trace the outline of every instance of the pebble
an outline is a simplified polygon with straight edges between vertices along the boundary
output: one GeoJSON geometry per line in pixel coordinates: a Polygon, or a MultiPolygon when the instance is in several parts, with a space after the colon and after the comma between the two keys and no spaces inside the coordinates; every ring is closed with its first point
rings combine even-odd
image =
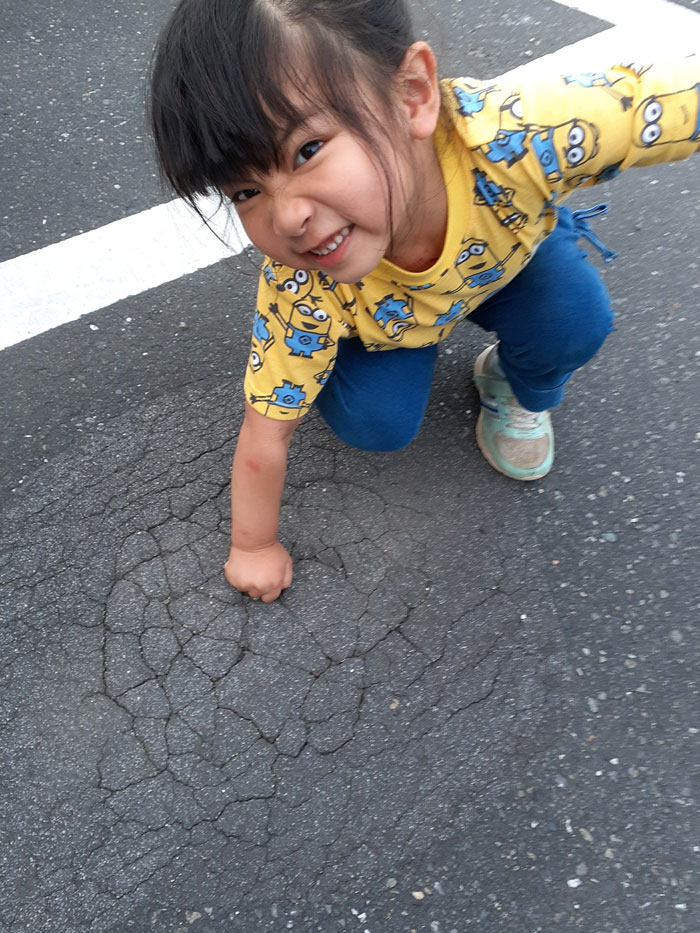
{"type": "Polygon", "coordinates": [[[617,541],[617,534],[610,532],[606,532],[601,535],[602,540],[609,542],[613,542],[617,541]]]}
{"type": "Polygon", "coordinates": [[[681,644],[683,640],[683,633],[676,629],[673,629],[670,634],[671,639],[677,644],[681,644]]]}
{"type": "Polygon", "coordinates": [[[579,887],[582,883],[581,879],[577,877],[567,880],[567,885],[571,888],[575,888],[579,887]]]}
{"type": "Polygon", "coordinates": [[[397,880],[396,879],[392,877],[393,878],[388,878],[386,882],[386,887],[390,889],[391,889],[395,888],[397,884],[397,880]]]}
{"type": "Polygon", "coordinates": [[[593,698],[588,698],[587,703],[591,712],[596,713],[598,712],[599,708],[597,701],[593,698]]]}
{"type": "Polygon", "coordinates": [[[418,901],[422,901],[424,899],[425,895],[423,891],[418,890],[412,892],[412,896],[418,901]]]}

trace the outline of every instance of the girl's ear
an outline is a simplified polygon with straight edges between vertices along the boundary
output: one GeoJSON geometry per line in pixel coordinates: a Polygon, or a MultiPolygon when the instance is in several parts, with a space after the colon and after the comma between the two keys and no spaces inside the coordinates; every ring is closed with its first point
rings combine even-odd
{"type": "Polygon", "coordinates": [[[430,137],[435,130],[439,116],[441,100],[437,76],[437,63],[431,47],[425,42],[420,41],[411,45],[407,50],[396,76],[396,87],[400,103],[408,122],[409,133],[415,139],[425,139],[430,137]]]}

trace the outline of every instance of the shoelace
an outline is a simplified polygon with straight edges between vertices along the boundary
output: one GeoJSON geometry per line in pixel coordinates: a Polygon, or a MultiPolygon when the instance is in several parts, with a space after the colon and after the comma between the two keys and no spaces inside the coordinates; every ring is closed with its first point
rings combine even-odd
{"type": "Polygon", "coordinates": [[[539,418],[541,413],[537,412],[532,412],[525,409],[513,400],[512,404],[507,402],[504,406],[508,425],[517,430],[529,431],[539,429],[539,418]]]}
{"type": "Polygon", "coordinates": [[[520,406],[513,396],[509,402],[491,395],[488,399],[488,407],[495,412],[502,410],[505,416],[507,425],[517,430],[528,431],[537,430],[540,426],[539,420],[541,412],[532,412],[520,406]]]}

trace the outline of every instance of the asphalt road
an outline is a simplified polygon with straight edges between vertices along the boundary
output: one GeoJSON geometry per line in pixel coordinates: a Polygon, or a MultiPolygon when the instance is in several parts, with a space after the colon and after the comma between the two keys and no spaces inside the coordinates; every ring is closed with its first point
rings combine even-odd
{"type": "MultiPolygon", "coordinates": [[[[573,203],[612,205],[596,232],[621,255],[604,273],[617,313],[617,328],[598,358],[576,377],[556,418],[557,464],[547,480],[523,487],[491,472],[472,438],[477,404],[469,373],[484,336],[465,324],[442,350],[427,422],[411,449],[394,455],[361,454],[341,446],[312,414],[294,438],[281,532],[297,563],[295,584],[276,605],[260,606],[226,587],[220,569],[227,552],[228,470],[242,411],[241,385],[257,271],[252,252],[126,300],[0,353],[2,537],[0,541],[0,932],[5,933],[116,933],[156,931],[313,931],[541,933],[695,933],[699,929],[700,543],[700,336],[696,322],[700,283],[700,159],[631,172],[573,203]]],[[[2,22],[2,261],[92,229],[167,200],[154,175],[142,114],[143,74],[168,2],[85,9],[52,2],[15,5],[2,22]]],[[[493,75],[604,29],[606,24],[556,3],[467,5],[430,0],[422,16],[448,74],[493,75]]]]}

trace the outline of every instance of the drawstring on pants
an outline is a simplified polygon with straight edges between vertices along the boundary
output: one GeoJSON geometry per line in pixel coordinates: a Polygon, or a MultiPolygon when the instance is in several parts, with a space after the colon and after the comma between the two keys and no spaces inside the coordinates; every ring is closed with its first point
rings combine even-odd
{"type": "Polygon", "coordinates": [[[614,259],[618,257],[618,253],[606,247],[593,231],[586,219],[605,215],[608,211],[608,204],[602,203],[593,207],[572,212],[572,216],[574,224],[574,231],[578,237],[587,239],[594,247],[598,249],[605,263],[609,263],[614,259]]]}

